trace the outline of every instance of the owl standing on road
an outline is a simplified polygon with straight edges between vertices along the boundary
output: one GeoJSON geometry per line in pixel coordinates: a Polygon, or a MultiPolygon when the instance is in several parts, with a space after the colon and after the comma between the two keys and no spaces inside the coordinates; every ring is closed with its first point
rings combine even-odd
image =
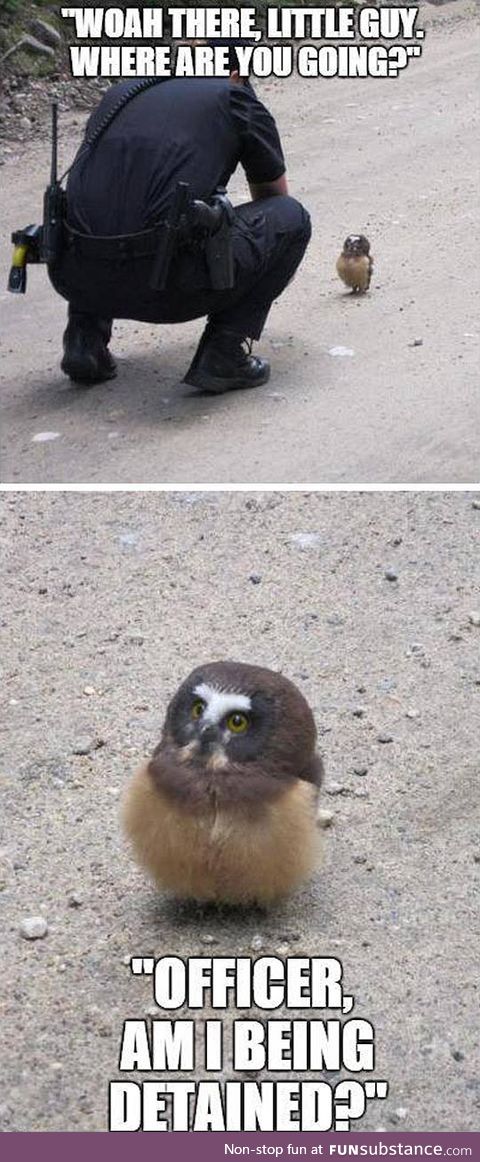
{"type": "Polygon", "coordinates": [[[195,669],[179,688],[168,707],[162,736],[150,760],[136,773],[128,789],[124,809],[124,826],[138,861],[161,887],[182,898],[222,903],[267,905],[284,898],[312,874],[318,861],[317,800],[323,773],[322,761],[316,753],[316,731],[312,711],[300,691],[279,672],[231,661],[213,662],[195,669]]]}
{"type": "Polygon", "coordinates": [[[370,254],[370,243],[364,235],[352,235],[346,238],[342,252],[339,257],[336,264],[337,273],[344,283],[355,293],[364,293],[370,286],[373,264],[373,258],[370,254]]]}

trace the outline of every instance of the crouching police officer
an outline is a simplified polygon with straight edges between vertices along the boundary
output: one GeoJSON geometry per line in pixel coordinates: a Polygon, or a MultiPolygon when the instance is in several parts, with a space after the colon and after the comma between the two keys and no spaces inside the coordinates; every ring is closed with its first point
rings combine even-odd
{"type": "Polygon", "coordinates": [[[116,364],[108,348],[114,318],[160,323],[178,323],[207,315],[207,325],[184,381],[209,393],[257,386],[269,380],[269,362],[251,354],[251,341],[260,337],[272,302],[279,296],[299,266],[311,236],[310,219],[304,208],[288,194],[284,159],[276,124],[247,81],[240,80],[234,46],[229,47],[231,78],[167,79],[131,95],[131,83],[123,82],[109,90],[87,124],[86,141],[97,135],[93,149],[81,147],[69,176],[64,241],[58,260],[48,268],[52,284],[70,302],[61,369],[75,382],[87,387],[116,376],[116,364]],[[253,200],[234,209],[220,193],[239,163],[244,168],[253,200]],[[215,228],[196,223],[192,208],[216,206],[215,228]],[[216,277],[216,265],[227,243],[227,275],[216,277]],[[181,218],[174,224],[170,208],[183,190],[181,218]]]}

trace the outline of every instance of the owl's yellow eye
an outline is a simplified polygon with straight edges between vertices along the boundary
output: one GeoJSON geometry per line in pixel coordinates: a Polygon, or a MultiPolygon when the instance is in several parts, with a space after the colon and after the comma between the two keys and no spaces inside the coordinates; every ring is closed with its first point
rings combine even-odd
{"type": "Polygon", "coordinates": [[[249,719],[246,715],[240,712],[234,712],[227,718],[227,726],[231,733],[238,735],[244,733],[248,730],[250,724],[249,719]]]}
{"type": "Polygon", "coordinates": [[[196,699],[191,709],[191,717],[196,720],[201,717],[205,708],[205,702],[201,699],[196,699]]]}

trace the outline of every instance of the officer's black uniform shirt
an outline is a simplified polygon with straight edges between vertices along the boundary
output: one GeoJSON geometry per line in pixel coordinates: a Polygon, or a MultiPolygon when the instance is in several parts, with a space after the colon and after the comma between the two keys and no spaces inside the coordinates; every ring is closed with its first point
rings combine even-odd
{"type": "MultiPolygon", "coordinates": [[[[118,115],[89,155],[72,169],[68,183],[68,221],[80,232],[97,235],[118,235],[138,232],[149,228],[164,217],[177,182],[189,182],[193,198],[207,198],[218,187],[226,186],[237,165],[241,164],[249,181],[254,184],[274,181],[285,172],[283,153],[274,119],[250,87],[215,78],[177,78],[155,85],[134,97],[118,115]]],[[[88,136],[122,93],[131,87],[131,82],[123,82],[109,90],[87,125],[88,136]]]]}

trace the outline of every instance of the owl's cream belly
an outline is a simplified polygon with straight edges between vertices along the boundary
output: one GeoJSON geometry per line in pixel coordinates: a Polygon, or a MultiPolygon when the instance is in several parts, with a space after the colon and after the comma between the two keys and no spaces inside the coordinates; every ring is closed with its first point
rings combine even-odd
{"type": "Polygon", "coordinates": [[[159,885],[180,897],[236,903],[257,902],[267,904],[286,896],[311,875],[319,861],[319,838],[315,822],[315,790],[310,784],[299,781],[289,787],[273,802],[262,806],[258,819],[246,819],[234,810],[192,814],[157,791],[144,765],[137,773],[128,790],[124,808],[124,824],[137,858],[159,885]]]}
{"type": "Polygon", "coordinates": [[[353,289],[363,291],[367,289],[369,285],[371,276],[371,265],[369,257],[363,255],[356,257],[352,257],[341,255],[337,262],[337,271],[340,277],[346,285],[353,289]]]}

